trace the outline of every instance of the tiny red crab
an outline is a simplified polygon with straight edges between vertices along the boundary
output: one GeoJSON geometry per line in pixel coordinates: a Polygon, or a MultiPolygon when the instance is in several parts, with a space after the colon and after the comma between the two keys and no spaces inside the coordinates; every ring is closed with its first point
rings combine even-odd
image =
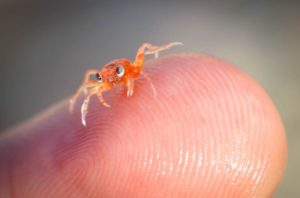
{"type": "Polygon", "coordinates": [[[73,111],[74,105],[79,95],[84,91],[85,98],[83,103],[81,107],[81,121],[84,126],[86,126],[86,116],[88,112],[88,106],[90,98],[92,95],[96,94],[100,102],[106,107],[110,107],[110,105],[106,103],[101,93],[109,90],[118,85],[127,85],[127,96],[131,96],[134,91],[134,81],[141,74],[149,81],[154,92],[155,97],[156,95],[155,89],[151,81],[147,76],[142,70],[145,55],[154,54],[156,59],[159,52],[170,48],[176,45],[183,45],[179,42],[173,42],[168,44],[160,46],[156,46],[146,43],[142,44],[139,48],[136,55],[134,63],[127,59],[117,59],[105,64],[101,70],[87,70],[84,76],[84,79],[82,84],[77,91],[74,96],[71,97],[69,107],[71,112],[73,111]],[[91,74],[95,76],[95,79],[90,79],[91,74]]]}

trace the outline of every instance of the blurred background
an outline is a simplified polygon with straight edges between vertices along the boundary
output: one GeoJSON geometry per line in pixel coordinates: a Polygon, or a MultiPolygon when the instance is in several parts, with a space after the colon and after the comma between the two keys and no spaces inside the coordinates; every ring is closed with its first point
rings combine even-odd
{"type": "Polygon", "coordinates": [[[167,1],[147,1],[115,2],[63,0],[29,0],[25,1],[17,0],[0,0],[0,7],[0,130],[2,131],[16,124],[25,120],[52,104],[67,97],[74,92],[81,82],[83,73],[87,68],[96,68],[112,59],[123,57],[134,58],[138,46],[145,41],[155,44],[162,44],[172,41],[180,41],[186,44],[173,50],[178,51],[203,52],[227,60],[240,68],[255,78],[266,90],[279,110],[286,128],[289,146],[289,161],[284,179],[277,192],[275,197],[300,197],[300,132],[300,110],[299,106],[300,98],[300,1],[240,1],[236,0],[226,1],[167,1]]]}

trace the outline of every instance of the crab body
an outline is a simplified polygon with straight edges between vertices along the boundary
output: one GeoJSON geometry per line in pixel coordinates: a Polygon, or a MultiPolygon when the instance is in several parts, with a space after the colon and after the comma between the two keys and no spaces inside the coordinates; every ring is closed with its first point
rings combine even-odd
{"type": "Polygon", "coordinates": [[[73,112],[74,104],[79,96],[82,92],[85,94],[85,98],[81,107],[81,121],[84,126],[86,126],[86,116],[88,112],[88,106],[91,95],[97,95],[100,103],[107,107],[110,107],[110,105],[106,103],[102,95],[102,93],[111,89],[119,85],[127,85],[127,96],[131,96],[134,92],[134,80],[138,78],[142,74],[150,83],[154,93],[154,96],[156,96],[156,92],[154,87],[150,79],[142,70],[145,55],[154,54],[157,59],[159,52],[170,48],[176,45],[182,45],[178,42],[173,42],[166,45],[158,46],[154,46],[148,43],[142,44],[139,48],[134,62],[132,62],[128,59],[116,59],[106,64],[99,70],[87,70],[82,84],[78,89],[76,93],[71,97],[69,107],[70,111],[73,112]],[[90,79],[90,75],[94,75],[95,79],[90,79]]]}

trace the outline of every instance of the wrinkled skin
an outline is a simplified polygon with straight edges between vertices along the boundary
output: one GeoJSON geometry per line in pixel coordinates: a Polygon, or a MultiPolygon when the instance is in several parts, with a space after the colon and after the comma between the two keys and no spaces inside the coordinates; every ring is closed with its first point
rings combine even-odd
{"type": "Polygon", "coordinates": [[[279,116],[273,104],[263,89],[251,78],[230,64],[205,55],[193,54],[178,54],[151,61],[144,65],[157,90],[157,99],[153,97],[149,84],[142,80],[136,80],[135,93],[132,97],[126,97],[126,89],[120,87],[108,92],[106,97],[112,108],[107,108],[100,104],[96,97],[91,99],[90,112],[87,117],[88,125],[84,128],[80,122],[80,104],[76,104],[72,116],[68,110],[68,102],[64,101],[40,114],[33,119],[5,133],[0,139],[0,197],[20,197],[24,198],[47,197],[190,197],[271,197],[282,177],[286,161],[286,142],[284,130],[279,116]]]}

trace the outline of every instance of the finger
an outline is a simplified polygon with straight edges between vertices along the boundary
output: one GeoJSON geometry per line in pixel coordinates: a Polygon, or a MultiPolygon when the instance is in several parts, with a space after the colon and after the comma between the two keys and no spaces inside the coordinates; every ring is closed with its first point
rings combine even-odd
{"type": "Polygon", "coordinates": [[[104,108],[95,98],[91,99],[87,121],[87,127],[82,127],[80,121],[79,104],[76,105],[72,117],[68,112],[67,103],[63,103],[58,107],[52,109],[39,118],[2,139],[8,152],[0,154],[10,159],[0,171],[9,170],[3,181],[13,181],[9,185],[2,181],[1,186],[7,186],[16,197],[42,197],[46,195],[53,197],[210,197],[266,197],[272,194],[281,179],[286,160],[286,141],[283,128],[278,114],[270,99],[258,84],[244,73],[227,63],[208,56],[196,54],[179,54],[148,62],[144,66],[157,91],[156,100],[152,95],[151,89],[147,83],[141,80],[136,81],[134,94],[131,98],[126,97],[126,90],[121,88],[113,90],[105,95],[112,108],[104,108]]]}

